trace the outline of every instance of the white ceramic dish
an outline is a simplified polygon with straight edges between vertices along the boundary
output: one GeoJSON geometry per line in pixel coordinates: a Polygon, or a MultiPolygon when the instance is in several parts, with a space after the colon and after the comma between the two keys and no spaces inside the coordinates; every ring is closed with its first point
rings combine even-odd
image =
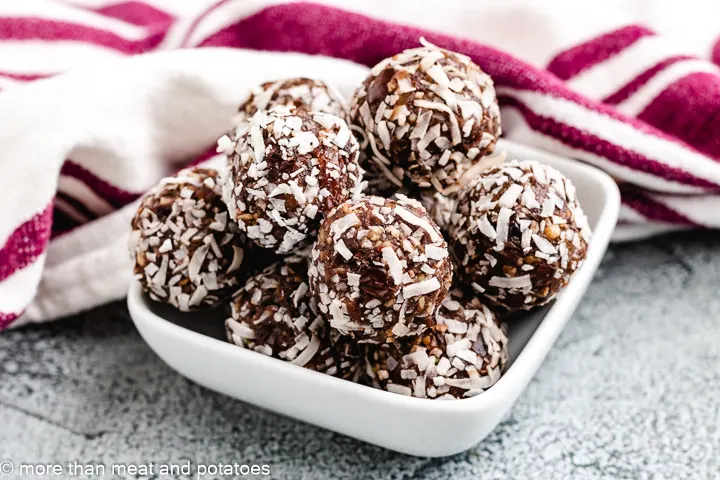
{"type": "Polygon", "coordinates": [[[497,384],[478,396],[456,401],[437,401],[407,397],[363,386],[304,369],[230,344],[225,341],[221,311],[182,314],[148,300],[137,283],[132,284],[127,298],[130,314],[144,339],[165,362],[181,374],[210,389],[270,410],[387,448],[412,455],[434,457],[447,456],[466,450],[481,441],[501,420],[528,384],[576,307],[596,270],[606,248],[617,219],[620,204],[618,188],[609,176],[593,167],[547,154],[502,140],[496,151],[506,151],[509,158],[536,159],[556,167],[571,179],[577,187],[578,195],[594,231],[594,237],[585,263],[552,305],[514,319],[510,323],[510,367],[497,384]]]}

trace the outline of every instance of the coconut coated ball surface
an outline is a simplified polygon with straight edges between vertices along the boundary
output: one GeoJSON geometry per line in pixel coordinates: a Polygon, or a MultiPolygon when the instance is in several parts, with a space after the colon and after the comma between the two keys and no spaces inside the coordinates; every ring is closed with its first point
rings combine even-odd
{"type": "Polygon", "coordinates": [[[134,274],[153,300],[170,304],[182,311],[187,311],[211,306],[227,295],[238,283],[237,275],[244,269],[246,261],[246,241],[235,223],[230,220],[226,207],[222,200],[219,174],[213,169],[194,168],[183,170],[174,176],[165,179],[144,197],[131,223],[130,252],[135,261],[134,274]]]}
{"type": "Polygon", "coordinates": [[[435,311],[451,286],[452,268],[446,242],[419,202],[403,196],[393,200],[370,196],[343,203],[328,216],[321,226],[318,238],[313,247],[309,272],[311,289],[323,314],[329,319],[330,325],[341,333],[366,342],[382,342],[409,335],[418,335],[435,322],[435,311]]]}
{"type": "Polygon", "coordinates": [[[453,254],[459,264],[458,268],[467,284],[492,304],[509,311],[532,308],[550,302],[584,261],[591,233],[585,214],[578,202],[574,185],[555,168],[532,161],[513,161],[493,168],[461,192],[456,211],[452,216],[449,229],[453,254]]]}
{"type": "Polygon", "coordinates": [[[329,329],[324,319],[320,316],[315,301],[309,295],[307,277],[307,260],[297,257],[289,257],[252,276],[235,294],[230,305],[232,314],[225,324],[228,339],[230,343],[310,369],[335,376],[351,379],[360,369],[361,360],[358,349],[329,329]]]}
{"type": "Polygon", "coordinates": [[[299,77],[264,83],[252,89],[249,97],[238,109],[238,113],[234,120],[235,123],[248,122],[258,110],[269,110],[277,106],[295,107],[306,112],[318,112],[331,114],[347,120],[348,116],[345,102],[341,95],[333,88],[321,81],[307,78],[299,77]]]}
{"type": "Polygon", "coordinates": [[[460,177],[485,155],[491,153],[501,131],[499,109],[492,80],[466,56],[426,44],[422,47],[404,51],[377,64],[351,101],[351,121],[366,132],[371,163],[366,169],[376,168],[396,182],[405,181],[423,188],[433,187],[445,193],[457,190],[460,177]]]}
{"type": "Polygon", "coordinates": [[[431,219],[445,232],[450,224],[451,215],[455,212],[457,204],[457,194],[447,195],[431,190],[423,190],[419,195],[419,199],[426,209],[431,219]]]}
{"type": "Polygon", "coordinates": [[[370,345],[366,369],[371,385],[392,392],[421,398],[442,399],[459,399],[474,396],[495,384],[500,377],[508,362],[508,340],[505,327],[494,313],[477,299],[467,295],[458,290],[452,290],[443,302],[437,313],[437,324],[417,337],[401,338],[390,344],[370,345]]]}
{"type": "Polygon", "coordinates": [[[267,112],[258,111],[234,142],[227,137],[219,139],[219,148],[228,155],[228,173],[222,193],[231,216],[248,237],[260,246],[282,254],[291,253],[309,244],[317,233],[321,219],[333,208],[355,195],[359,195],[362,185],[362,174],[357,162],[359,151],[358,144],[344,120],[329,114],[307,112],[292,108],[277,107],[267,112]]]}

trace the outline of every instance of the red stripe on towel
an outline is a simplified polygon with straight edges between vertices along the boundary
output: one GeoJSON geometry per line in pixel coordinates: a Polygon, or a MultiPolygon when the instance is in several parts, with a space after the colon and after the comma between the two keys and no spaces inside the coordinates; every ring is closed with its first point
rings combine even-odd
{"type": "Polygon", "coordinates": [[[19,314],[15,313],[0,313],[0,331],[1,331],[9,327],[11,323],[15,321],[22,313],[19,314]]]}
{"type": "Polygon", "coordinates": [[[143,193],[130,192],[122,189],[100,178],[86,168],[68,159],[64,163],[60,171],[61,175],[70,176],[82,182],[95,193],[106,201],[115,208],[120,208],[130,203],[140,197],[143,193]]]}
{"type": "Polygon", "coordinates": [[[28,17],[0,17],[0,40],[44,40],[49,42],[60,41],[75,41],[100,45],[127,54],[140,54],[152,49],[159,44],[164,36],[164,31],[149,32],[147,37],[139,40],[129,40],[109,31],[76,23],[28,17]]]}
{"type": "Polygon", "coordinates": [[[680,61],[693,58],[689,56],[674,56],[663,61],[646,70],[612,94],[601,101],[606,104],[616,105],[626,100],[649,81],[656,75],[670,66],[680,61]]]}
{"type": "Polygon", "coordinates": [[[642,215],[650,221],[660,222],[672,224],[695,226],[699,226],[688,218],[672,209],[647,197],[640,192],[636,191],[624,191],[622,193],[622,203],[626,205],[642,215]]]}
{"type": "Polygon", "coordinates": [[[13,231],[0,251],[0,281],[4,280],[17,271],[33,263],[45,250],[51,234],[52,220],[52,202],[44,210],[36,214],[13,231]]]}
{"type": "Polygon", "coordinates": [[[688,75],[668,86],[638,115],[638,119],[651,123],[661,130],[671,134],[692,145],[702,152],[715,159],[720,161],[720,76],[709,72],[697,72],[688,75]]]}
{"type": "Polygon", "coordinates": [[[137,1],[128,1],[115,4],[107,5],[93,9],[92,11],[136,25],[145,27],[149,26],[158,25],[167,26],[174,21],[174,16],[149,4],[137,1]]]}
{"type": "Polygon", "coordinates": [[[655,33],[644,27],[636,25],[630,25],[611,32],[605,33],[557,54],[549,63],[546,69],[562,80],[567,80],[619,53],[643,37],[651,36],[655,33]]]}
{"type": "Polygon", "coordinates": [[[571,125],[564,124],[553,119],[536,114],[520,100],[506,96],[501,98],[502,105],[514,107],[522,114],[528,124],[532,129],[549,136],[572,148],[582,150],[607,159],[619,165],[625,166],[636,171],[642,172],[677,183],[711,189],[717,189],[717,185],[679,169],[663,164],[634,151],[626,149],[571,125]]]}

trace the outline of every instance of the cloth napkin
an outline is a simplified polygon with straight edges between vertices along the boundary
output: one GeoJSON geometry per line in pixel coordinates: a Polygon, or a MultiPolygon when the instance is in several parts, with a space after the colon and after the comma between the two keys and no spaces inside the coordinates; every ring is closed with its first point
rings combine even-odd
{"type": "Polygon", "coordinates": [[[718,2],[599,2],[511,0],[459,1],[340,1],[316,3],[257,0],[186,1],[78,0],[72,2],[5,0],[0,3],[0,297],[0,329],[58,318],[124,296],[131,274],[126,239],[137,199],[160,178],[191,162],[214,161],[214,143],[250,87],[266,80],[303,75],[326,80],[349,96],[370,67],[383,58],[417,45],[421,36],[442,47],[467,54],[494,78],[500,100],[504,135],[513,140],[590,163],[610,173],[622,188],[623,204],[616,240],[633,239],[672,229],[720,226],[720,29],[718,2]]]}

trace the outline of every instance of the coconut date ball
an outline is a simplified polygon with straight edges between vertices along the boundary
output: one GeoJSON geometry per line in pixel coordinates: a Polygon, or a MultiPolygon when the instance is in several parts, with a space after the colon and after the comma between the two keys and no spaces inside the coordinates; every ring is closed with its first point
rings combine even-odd
{"type": "Polygon", "coordinates": [[[333,328],[344,334],[365,342],[378,342],[391,341],[396,337],[419,334],[435,322],[435,312],[450,287],[452,276],[452,265],[446,243],[437,226],[430,220],[421,204],[400,194],[395,200],[371,196],[345,202],[335,209],[322,223],[317,240],[313,246],[309,272],[311,290],[318,302],[318,306],[333,328]]]}
{"type": "Polygon", "coordinates": [[[300,77],[267,82],[252,89],[247,100],[239,106],[237,115],[234,119],[234,123],[238,124],[247,123],[258,110],[269,110],[277,106],[295,107],[306,112],[318,112],[332,114],[345,120],[349,119],[345,101],[335,89],[322,81],[300,77]]]}
{"type": "Polygon", "coordinates": [[[230,343],[307,368],[324,373],[349,379],[359,375],[361,361],[359,350],[328,328],[324,319],[320,316],[315,302],[309,295],[306,258],[291,257],[280,261],[251,277],[234,295],[230,305],[231,315],[225,322],[227,337],[230,343]]]}
{"type": "Polygon", "coordinates": [[[144,196],[131,223],[130,248],[131,255],[135,262],[134,269],[135,276],[141,283],[143,288],[153,300],[168,303],[182,311],[187,311],[212,306],[238,285],[237,275],[244,269],[246,262],[246,240],[236,225],[229,217],[227,209],[221,198],[221,187],[218,172],[212,169],[195,168],[182,170],[174,176],[162,180],[160,184],[144,196]]]}
{"type": "Polygon", "coordinates": [[[268,111],[258,111],[234,142],[225,136],[220,139],[219,146],[228,156],[228,173],[223,188],[223,195],[232,219],[237,222],[241,230],[258,245],[281,254],[291,253],[309,244],[316,234],[321,220],[329,211],[354,195],[359,195],[362,185],[362,172],[358,164],[359,146],[344,120],[333,115],[306,111],[293,108],[277,107],[268,111]]]}
{"type": "Polygon", "coordinates": [[[587,219],[577,199],[574,185],[556,169],[534,161],[512,162],[495,167],[476,180],[460,193],[456,212],[451,217],[449,232],[452,250],[464,279],[477,292],[494,305],[509,311],[532,308],[550,302],[584,261],[591,235],[587,219]]]}
{"type": "Polygon", "coordinates": [[[458,190],[460,177],[485,155],[491,153],[501,132],[499,108],[492,79],[466,56],[425,43],[423,47],[407,50],[382,61],[374,67],[351,101],[350,117],[352,122],[366,132],[371,163],[365,169],[377,168],[396,183],[406,181],[423,188],[433,187],[437,190],[445,193],[458,190]]]}
{"type": "Polygon", "coordinates": [[[420,398],[459,399],[477,395],[495,384],[500,377],[508,362],[508,340],[505,327],[494,313],[476,298],[464,294],[459,290],[453,290],[444,300],[437,313],[437,324],[416,337],[397,339],[394,343],[370,346],[366,364],[366,374],[370,379],[370,385],[392,392],[420,398]]]}

